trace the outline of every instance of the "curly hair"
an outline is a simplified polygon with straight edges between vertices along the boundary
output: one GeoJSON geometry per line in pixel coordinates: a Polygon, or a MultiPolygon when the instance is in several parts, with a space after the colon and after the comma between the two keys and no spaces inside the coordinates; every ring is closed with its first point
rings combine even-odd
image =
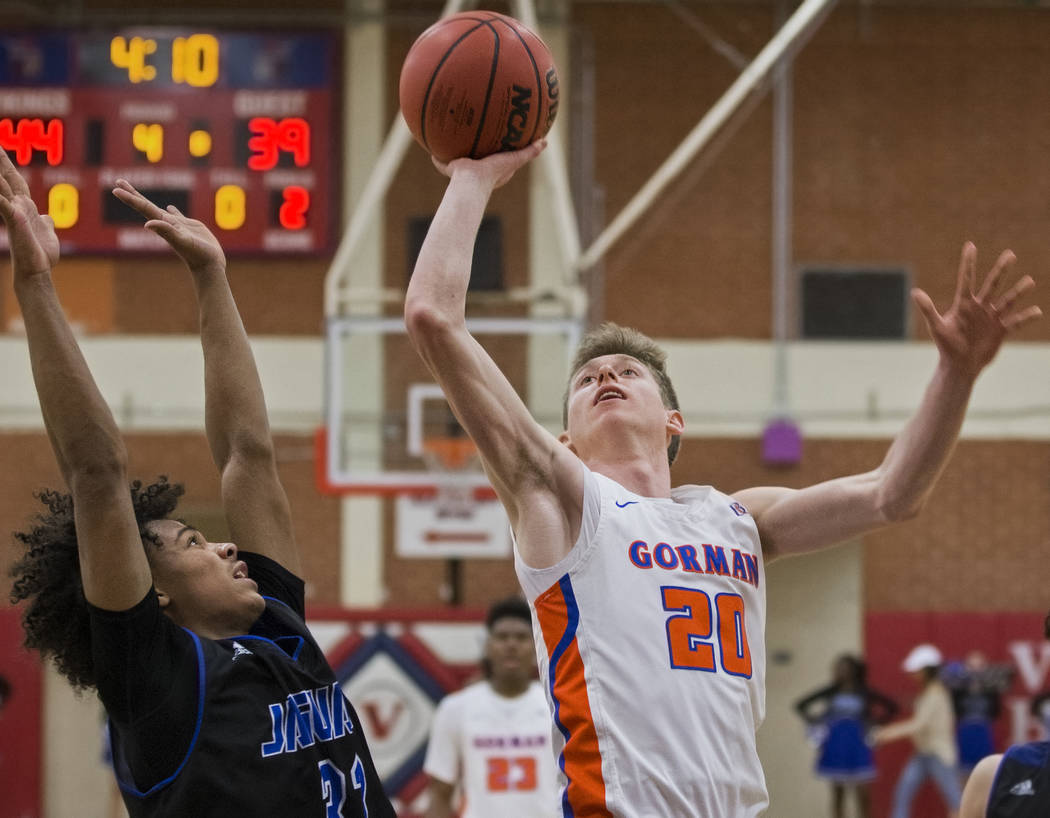
{"type": "MultiPolygon", "coordinates": [[[[78,690],[95,688],[96,680],[92,651],[90,621],[83,588],[74,518],[73,497],[68,493],[47,489],[35,495],[48,510],[34,516],[29,530],[14,532],[14,537],[23,544],[26,553],[12,566],[11,573],[15,580],[10,597],[13,604],[26,602],[22,615],[25,648],[38,650],[43,659],[52,661],[57,670],[78,690]]],[[[169,483],[167,477],[161,476],[153,483],[145,486],[137,479],[129,487],[140,535],[145,543],[159,544],[155,536],[146,530],[147,523],[171,516],[184,489],[181,484],[169,483]]]]}

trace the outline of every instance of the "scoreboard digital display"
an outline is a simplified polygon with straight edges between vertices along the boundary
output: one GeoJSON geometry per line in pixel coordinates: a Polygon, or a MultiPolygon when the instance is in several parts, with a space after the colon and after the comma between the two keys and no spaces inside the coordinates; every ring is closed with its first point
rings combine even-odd
{"type": "MultiPolygon", "coordinates": [[[[24,172],[37,205],[54,219],[64,253],[141,253],[167,250],[164,242],[141,227],[142,219],[110,194],[115,179],[125,178],[162,207],[170,204],[211,227],[228,254],[274,253],[296,255],[322,254],[332,249],[339,208],[338,159],[342,149],[335,132],[339,61],[337,36],[330,32],[259,33],[153,28],[119,30],[0,32],[0,144],[24,172]]],[[[8,241],[0,226],[0,245],[8,241]]]]}

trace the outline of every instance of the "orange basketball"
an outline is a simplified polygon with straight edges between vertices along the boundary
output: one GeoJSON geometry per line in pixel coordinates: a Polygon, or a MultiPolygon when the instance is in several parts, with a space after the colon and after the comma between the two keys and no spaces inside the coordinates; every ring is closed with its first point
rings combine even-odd
{"type": "Polygon", "coordinates": [[[558,105],[558,76],[550,50],[538,36],[515,19],[491,11],[471,11],[449,15],[425,30],[411,47],[401,70],[399,89],[401,111],[414,137],[426,150],[442,162],[461,157],[480,158],[496,152],[520,149],[546,134],[555,119],[558,105]]]}

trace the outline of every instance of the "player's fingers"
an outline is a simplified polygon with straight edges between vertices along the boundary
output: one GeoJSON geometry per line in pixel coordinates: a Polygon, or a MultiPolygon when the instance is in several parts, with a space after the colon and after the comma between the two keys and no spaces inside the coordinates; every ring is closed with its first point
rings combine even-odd
{"type": "Polygon", "coordinates": [[[14,195],[7,178],[6,167],[11,164],[7,154],[0,147],[0,195],[7,199],[11,199],[14,195]]]}
{"type": "Polygon", "coordinates": [[[171,214],[177,216],[181,218],[186,218],[182,212],[173,204],[169,204],[165,209],[171,214]]]}
{"type": "Polygon", "coordinates": [[[176,240],[178,236],[178,228],[169,222],[157,219],[152,219],[143,226],[159,236],[170,244],[176,240]]]}
{"type": "Polygon", "coordinates": [[[115,197],[148,219],[159,219],[166,215],[164,211],[133,188],[129,190],[123,187],[115,187],[112,192],[115,197]]]}
{"type": "Polygon", "coordinates": [[[1004,250],[1000,255],[995,264],[982,285],[980,290],[977,295],[978,301],[984,301],[994,296],[1004,273],[1015,261],[1016,257],[1011,250],[1004,250]]]}
{"type": "Polygon", "coordinates": [[[433,164],[439,172],[446,176],[450,176],[449,163],[439,159],[435,156],[431,155],[431,159],[433,164]]]}
{"type": "Polygon", "coordinates": [[[8,195],[29,195],[29,190],[28,185],[22,176],[12,162],[6,151],[0,148],[0,176],[4,181],[7,187],[8,195]]]}
{"type": "Polygon", "coordinates": [[[933,328],[940,319],[940,316],[930,296],[924,291],[918,288],[914,288],[911,292],[912,299],[926,322],[928,328],[932,331],[933,328]]]}
{"type": "Polygon", "coordinates": [[[1035,287],[1035,283],[1030,275],[1025,275],[1017,282],[1004,294],[995,305],[994,309],[1001,314],[1006,314],[1018,298],[1031,290],[1035,287]]]}
{"type": "Polygon", "coordinates": [[[967,241],[964,245],[961,256],[958,273],[956,295],[958,299],[975,292],[976,246],[971,242],[967,241]]]}
{"type": "Polygon", "coordinates": [[[1040,307],[1036,306],[1031,306],[1008,317],[1004,322],[1006,329],[1012,331],[1042,316],[1042,311],[1040,307]]]}

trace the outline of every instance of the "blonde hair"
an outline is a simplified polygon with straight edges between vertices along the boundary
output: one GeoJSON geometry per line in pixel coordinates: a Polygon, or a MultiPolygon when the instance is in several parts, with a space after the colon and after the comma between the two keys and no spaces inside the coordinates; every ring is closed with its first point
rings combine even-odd
{"type": "MultiPolygon", "coordinates": [[[[563,426],[567,427],[569,390],[574,376],[586,363],[595,358],[615,354],[629,355],[644,364],[656,380],[665,408],[676,410],[680,408],[674,388],[666,370],[666,354],[652,339],[635,329],[618,325],[612,322],[605,322],[586,334],[580,342],[573,359],[569,379],[563,399],[563,426]]],[[[680,435],[673,435],[667,449],[669,464],[673,464],[680,447],[680,435]]]]}

